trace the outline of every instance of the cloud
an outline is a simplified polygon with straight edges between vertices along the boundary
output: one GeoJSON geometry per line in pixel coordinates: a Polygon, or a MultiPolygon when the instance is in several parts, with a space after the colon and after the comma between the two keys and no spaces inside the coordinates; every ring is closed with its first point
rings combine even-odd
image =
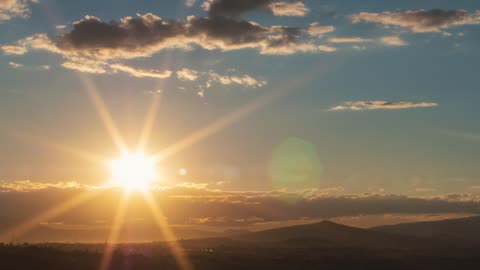
{"type": "Polygon", "coordinates": [[[9,66],[15,69],[22,67],[23,67],[23,64],[21,64],[10,61],[8,64],[9,64],[9,66]]]}
{"type": "MultiPolygon", "coordinates": [[[[480,213],[480,195],[476,194],[453,194],[434,197],[409,197],[401,195],[371,193],[359,194],[346,194],[342,188],[337,187],[307,190],[299,192],[276,191],[242,192],[215,190],[209,189],[204,184],[192,184],[188,185],[162,186],[151,191],[154,201],[163,211],[170,225],[186,225],[190,224],[216,226],[244,226],[267,222],[276,222],[296,220],[330,218],[350,216],[394,214],[403,214],[480,213]]],[[[15,226],[17,222],[30,219],[53,205],[58,205],[62,202],[88,192],[98,192],[102,196],[97,196],[72,210],[56,217],[45,219],[41,223],[59,223],[75,225],[89,224],[90,221],[103,220],[108,225],[112,222],[117,204],[122,194],[121,190],[110,188],[102,188],[80,185],[74,182],[58,183],[38,183],[27,181],[19,181],[11,183],[0,182],[0,212],[2,216],[0,223],[0,236],[8,227],[15,226]],[[21,201],[21,207],[17,207],[15,211],[9,211],[13,204],[17,205],[21,201]]],[[[148,207],[139,196],[132,196],[129,203],[132,217],[141,217],[145,223],[152,222],[148,207]]]]}
{"type": "Polygon", "coordinates": [[[335,29],[335,27],[330,25],[328,26],[323,26],[318,23],[319,22],[314,22],[313,24],[312,22],[307,30],[307,33],[311,36],[317,37],[321,37],[328,33],[333,32],[335,29]]]}
{"type": "Polygon", "coordinates": [[[437,103],[429,102],[399,102],[377,101],[353,101],[351,102],[346,102],[340,105],[335,106],[329,109],[329,111],[354,111],[377,110],[382,109],[391,110],[416,108],[435,107],[439,105],[437,103]]]}
{"type": "MultiPolygon", "coordinates": [[[[123,72],[138,78],[157,78],[162,79],[171,77],[174,72],[170,70],[148,69],[143,69],[119,63],[112,63],[104,60],[79,57],[69,57],[67,61],[62,64],[63,67],[69,69],[81,72],[95,74],[115,74],[119,72],[123,72]]],[[[215,83],[226,85],[238,85],[251,88],[262,87],[268,83],[264,80],[257,79],[249,75],[237,75],[231,74],[225,75],[221,75],[213,71],[206,72],[202,72],[187,68],[183,68],[175,72],[178,79],[184,81],[196,81],[203,77],[203,83],[198,83],[204,88],[209,88],[215,83]]]]}
{"type": "Polygon", "coordinates": [[[107,61],[78,57],[70,57],[67,61],[62,64],[63,67],[68,69],[75,70],[81,72],[95,74],[114,74],[119,72],[123,72],[128,74],[133,77],[142,78],[148,77],[149,78],[168,78],[172,75],[172,71],[168,70],[148,69],[143,69],[122,64],[118,63],[110,63],[107,61]]]}
{"type": "Polygon", "coordinates": [[[252,11],[263,11],[268,12],[276,16],[305,16],[310,10],[301,2],[288,2],[268,0],[244,0],[240,1],[234,0],[206,0],[202,5],[203,9],[208,12],[210,16],[231,16],[236,17],[244,13],[252,11]]]}
{"type": "Polygon", "coordinates": [[[384,37],[383,37],[379,40],[384,44],[390,46],[405,46],[409,44],[398,36],[386,36],[384,37]]]}
{"type": "Polygon", "coordinates": [[[184,1],[185,5],[185,6],[189,7],[193,7],[195,5],[196,1],[197,0],[186,0],[184,1]]]}
{"type": "Polygon", "coordinates": [[[195,70],[184,68],[176,72],[177,78],[184,81],[194,81],[198,79],[199,77],[199,72],[195,70]]]}
{"type": "Polygon", "coordinates": [[[243,75],[228,74],[224,75],[219,74],[211,70],[207,72],[198,71],[191,69],[184,68],[176,72],[176,74],[178,79],[184,81],[196,81],[202,79],[203,82],[198,83],[201,89],[199,92],[200,97],[204,95],[205,88],[210,88],[215,83],[223,85],[237,85],[241,86],[254,88],[261,87],[267,85],[267,81],[255,78],[252,76],[247,74],[243,75]]]}
{"type": "Polygon", "coordinates": [[[208,72],[209,79],[207,83],[207,87],[210,87],[211,83],[215,82],[219,83],[223,85],[230,85],[234,84],[243,86],[254,87],[261,87],[266,86],[267,82],[263,80],[258,80],[249,75],[238,76],[234,75],[221,75],[216,73],[212,71],[208,72]]]}
{"type": "Polygon", "coordinates": [[[22,55],[28,53],[29,49],[44,50],[52,52],[61,54],[62,53],[56,46],[54,42],[50,40],[46,34],[36,34],[17,41],[14,45],[4,45],[0,47],[5,55],[22,55]]]}
{"type": "Polygon", "coordinates": [[[328,41],[332,43],[365,43],[372,42],[373,40],[368,38],[356,37],[333,37],[328,39],[328,41]]]}
{"type": "MultiPolygon", "coordinates": [[[[173,186],[160,186],[150,191],[154,202],[162,211],[169,226],[175,230],[180,227],[193,230],[222,231],[229,228],[243,229],[274,225],[284,225],[345,217],[355,218],[369,216],[393,215],[397,216],[440,215],[472,215],[480,213],[480,197],[478,193],[453,194],[434,197],[409,197],[400,195],[372,193],[356,194],[348,194],[340,187],[307,190],[298,192],[278,191],[239,192],[214,189],[209,189],[207,184],[180,184],[173,186]]],[[[28,181],[0,182],[0,233],[1,241],[9,241],[11,237],[11,229],[15,230],[15,236],[22,241],[41,241],[47,240],[63,242],[69,241],[100,242],[106,238],[113,223],[118,204],[123,194],[122,190],[114,188],[86,186],[75,182],[41,183],[28,181]],[[37,227],[25,234],[17,232],[18,225],[30,220],[54,206],[65,205],[64,203],[89,194],[90,199],[79,205],[55,216],[46,216],[42,219],[36,219],[37,227]],[[12,205],[16,206],[12,211],[12,205]]],[[[152,236],[163,235],[155,230],[155,221],[148,206],[140,195],[131,194],[125,215],[130,217],[127,233],[121,233],[123,242],[140,241],[144,240],[155,241],[152,236]]],[[[180,238],[188,238],[186,231],[175,233],[180,238]]]]}
{"type": "Polygon", "coordinates": [[[9,20],[16,17],[25,18],[29,17],[31,13],[31,11],[29,7],[30,3],[38,3],[38,1],[36,0],[0,0],[0,22],[3,21],[9,20]]]}
{"type": "Polygon", "coordinates": [[[367,47],[363,45],[362,46],[358,45],[354,45],[353,44],[352,49],[359,51],[363,51],[367,50],[367,47]]]}
{"type": "Polygon", "coordinates": [[[268,27],[252,22],[222,17],[214,17],[214,18],[189,16],[186,22],[168,20],[164,20],[153,14],[149,13],[135,17],[125,17],[117,21],[103,22],[97,17],[87,16],[83,19],[73,23],[73,29],[69,32],[61,34],[52,39],[45,34],[37,34],[18,41],[14,44],[3,46],[4,53],[24,54],[30,49],[45,50],[68,57],[79,57],[101,59],[123,59],[150,56],[166,48],[180,48],[189,49],[194,45],[209,50],[218,50],[227,51],[245,49],[256,49],[262,54],[272,54],[282,55],[300,52],[309,53],[325,51],[323,46],[303,40],[304,30],[297,28],[277,25],[268,27]]]}
{"type": "Polygon", "coordinates": [[[18,181],[9,182],[5,181],[0,181],[0,193],[9,192],[32,192],[41,190],[45,190],[53,188],[58,189],[77,189],[86,188],[87,186],[79,184],[73,181],[69,182],[45,183],[39,182],[35,182],[28,180],[20,180],[18,181]]]}
{"type": "Polygon", "coordinates": [[[113,64],[109,67],[115,72],[121,71],[129,74],[132,76],[140,78],[148,77],[153,78],[169,78],[173,72],[169,70],[145,69],[141,69],[121,64],[113,64]]]}
{"type": "Polygon", "coordinates": [[[86,58],[76,57],[72,57],[67,61],[62,64],[64,68],[81,72],[85,73],[98,74],[102,74],[109,73],[107,65],[107,63],[103,61],[98,61],[86,58]]]}
{"type": "Polygon", "coordinates": [[[28,48],[24,46],[10,45],[4,45],[0,47],[0,48],[6,56],[7,55],[22,55],[28,52],[28,48]]]}
{"type": "Polygon", "coordinates": [[[311,11],[310,10],[310,9],[305,6],[304,3],[300,2],[275,2],[268,5],[268,7],[273,14],[273,15],[278,16],[304,16],[311,11]]]}
{"type": "Polygon", "coordinates": [[[393,12],[372,13],[368,12],[363,12],[353,15],[351,18],[354,23],[367,22],[381,24],[387,26],[395,26],[409,29],[413,32],[421,33],[428,32],[440,32],[441,30],[456,26],[480,24],[480,11],[473,13],[469,13],[464,10],[446,10],[435,9],[431,10],[412,10],[393,12]]]}

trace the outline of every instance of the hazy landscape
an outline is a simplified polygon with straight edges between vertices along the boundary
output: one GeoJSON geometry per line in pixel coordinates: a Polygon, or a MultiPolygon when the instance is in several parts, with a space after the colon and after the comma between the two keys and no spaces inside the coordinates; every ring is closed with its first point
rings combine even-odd
{"type": "MultiPolygon", "coordinates": [[[[360,229],[325,221],[318,223],[281,228],[258,232],[229,235],[222,237],[179,241],[182,251],[188,259],[191,269],[262,269],[269,268],[288,269],[297,268],[308,269],[312,268],[331,269],[474,269],[480,266],[480,260],[478,253],[480,246],[478,227],[480,223],[480,217],[467,218],[441,221],[403,224],[367,229],[360,229]]],[[[98,269],[106,244],[55,243],[31,244],[11,243],[0,245],[0,256],[3,265],[9,269],[98,269]]],[[[171,252],[168,242],[154,242],[150,243],[126,243],[113,246],[112,260],[108,269],[181,269],[176,262],[176,258],[171,252]]]]}

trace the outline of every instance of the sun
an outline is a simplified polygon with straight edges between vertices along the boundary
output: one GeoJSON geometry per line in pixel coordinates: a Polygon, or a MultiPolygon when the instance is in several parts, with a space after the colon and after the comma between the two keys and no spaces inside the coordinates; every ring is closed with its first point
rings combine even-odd
{"type": "Polygon", "coordinates": [[[117,159],[111,161],[110,165],[111,175],[111,180],[113,185],[119,186],[127,190],[146,190],[151,186],[152,182],[156,180],[158,176],[155,159],[146,155],[140,151],[135,152],[127,152],[117,159]]]}

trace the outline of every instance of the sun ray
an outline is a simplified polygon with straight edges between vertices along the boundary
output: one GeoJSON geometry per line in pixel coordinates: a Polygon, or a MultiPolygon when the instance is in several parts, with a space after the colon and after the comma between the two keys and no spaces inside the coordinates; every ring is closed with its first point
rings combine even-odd
{"type": "Polygon", "coordinates": [[[4,133],[16,139],[26,141],[30,143],[39,145],[45,147],[50,148],[67,153],[83,158],[86,160],[96,163],[105,163],[108,159],[105,157],[95,153],[79,149],[75,147],[60,143],[56,142],[37,136],[30,134],[25,133],[27,132],[21,132],[14,130],[6,130],[4,133]]]}
{"type": "Polygon", "coordinates": [[[155,155],[155,158],[160,161],[165,159],[174,154],[206,138],[239,120],[247,116],[285,94],[284,92],[279,91],[275,91],[263,95],[259,98],[243,106],[220,118],[209,125],[196,131],[163,150],[155,155]]]}
{"type": "Polygon", "coordinates": [[[209,125],[196,131],[189,135],[181,139],[172,145],[154,155],[155,158],[159,161],[163,160],[204,139],[220,131],[228,126],[260,109],[276,100],[288,95],[301,88],[300,86],[313,79],[315,73],[315,69],[311,69],[313,70],[289,82],[288,84],[278,85],[278,87],[270,87],[276,91],[270,91],[247,103],[226,115],[218,119],[209,125]]]}
{"type": "Polygon", "coordinates": [[[78,206],[87,201],[92,199],[100,194],[103,190],[88,190],[64,202],[41,213],[29,220],[14,227],[9,229],[0,235],[0,239],[6,239],[12,235],[20,236],[25,234],[37,226],[41,223],[47,221],[60,215],[78,206]]]}
{"type": "Polygon", "coordinates": [[[110,136],[112,137],[113,141],[121,153],[127,150],[127,146],[115,124],[115,123],[102,98],[98,92],[92,80],[83,74],[77,73],[84,86],[85,89],[97,112],[105,127],[110,136]]]}
{"type": "Polygon", "coordinates": [[[193,269],[191,264],[188,259],[185,253],[177,241],[176,237],[165,220],[165,216],[161,210],[157,205],[152,195],[149,191],[145,191],[143,197],[150,208],[155,221],[157,225],[163,233],[165,240],[172,252],[181,270],[189,270],[193,269]]]}
{"type": "Polygon", "coordinates": [[[137,150],[143,150],[147,144],[151,135],[152,130],[154,126],[156,118],[156,115],[160,101],[161,97],[160,95],[155,95],[152,100],[151,102],[145,118],[143,128],[140,134],[139,141],[137,146],[137,150]]]}
{"type": "Polygon", "coordinates": [[[115,250],[115,245],[118,240],[119,235],[124,223],[127,206],[129,199],[129,192],[124,192],[121,198],[118,206],[116,212],[112,225],[107,241],[105,244],[105,248],[103,252],[102,259],[100,265],[99,270],[106,270],[109,268],[114,250],[115,250]]]}

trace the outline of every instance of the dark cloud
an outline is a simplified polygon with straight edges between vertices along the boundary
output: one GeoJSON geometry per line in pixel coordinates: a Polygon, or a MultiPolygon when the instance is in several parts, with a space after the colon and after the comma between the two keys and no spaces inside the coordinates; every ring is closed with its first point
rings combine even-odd
{"type": "Polygon", "coordinates": [[[143,57],[149,56],[166,48],[188,48],[196,46],[209,50],[219,49],[225,51],[244,49],[255,49],[264,54],[292,54],[298,52],[318,52],[322,51],[331,52],[336,48],[316,44],[303,40],[308,36],[307,32],[299,28],[280,26],[266,27],[253,22],[223,17],[201,17],[189,16],[186,22],[164,20],[153,14],[149,13],[144,15],[139,15],[135,18],[126,17],[117,21],[103,22],[95,17],[87,16],[82,20],[74,23],[71,31],[60,35],[53,39],[44,34],[37,34],[18,41],[15,45],[6,45],[2,47],[6,54],[24,54],[30,49],[40,49],[60,54],[67,58],[78,57],[101,59],[113,59],[143,57]]]}
{"type": "Polygon", "coordinates": [[[183,38],[185,34],[185,25],[176,21],[166,21],[153,14],[149,13],[144,15],[136,17],[127,17],[123,18],[119,21],[103,22],[97,17],[87,16],[82,20],[74,23],[72,31],[58,36],[55,40],[55,44],[61,52],[82,52],[86,54],[90,53],[95,54],[105,54],[105,58],[110,53],[124,53],[127,57],[129,53],[134,54],[148,54],[148,50],[154,47],[171,47],[175,45],[167,42],[183,38]]]}
{"type": "Polygon", "coordinates": [[[431,10],[412,10],[393,12],[372,13],[368,12],[359,13],[352,16],[353,23],[366,22],[376,23],[388,26],[397,26],[410,29],[414,32],[438,32],[449,27],[473,24],[480,24],[480,12],[470,13],[464,10],[448,10],[435,9],[431,10]]]}

